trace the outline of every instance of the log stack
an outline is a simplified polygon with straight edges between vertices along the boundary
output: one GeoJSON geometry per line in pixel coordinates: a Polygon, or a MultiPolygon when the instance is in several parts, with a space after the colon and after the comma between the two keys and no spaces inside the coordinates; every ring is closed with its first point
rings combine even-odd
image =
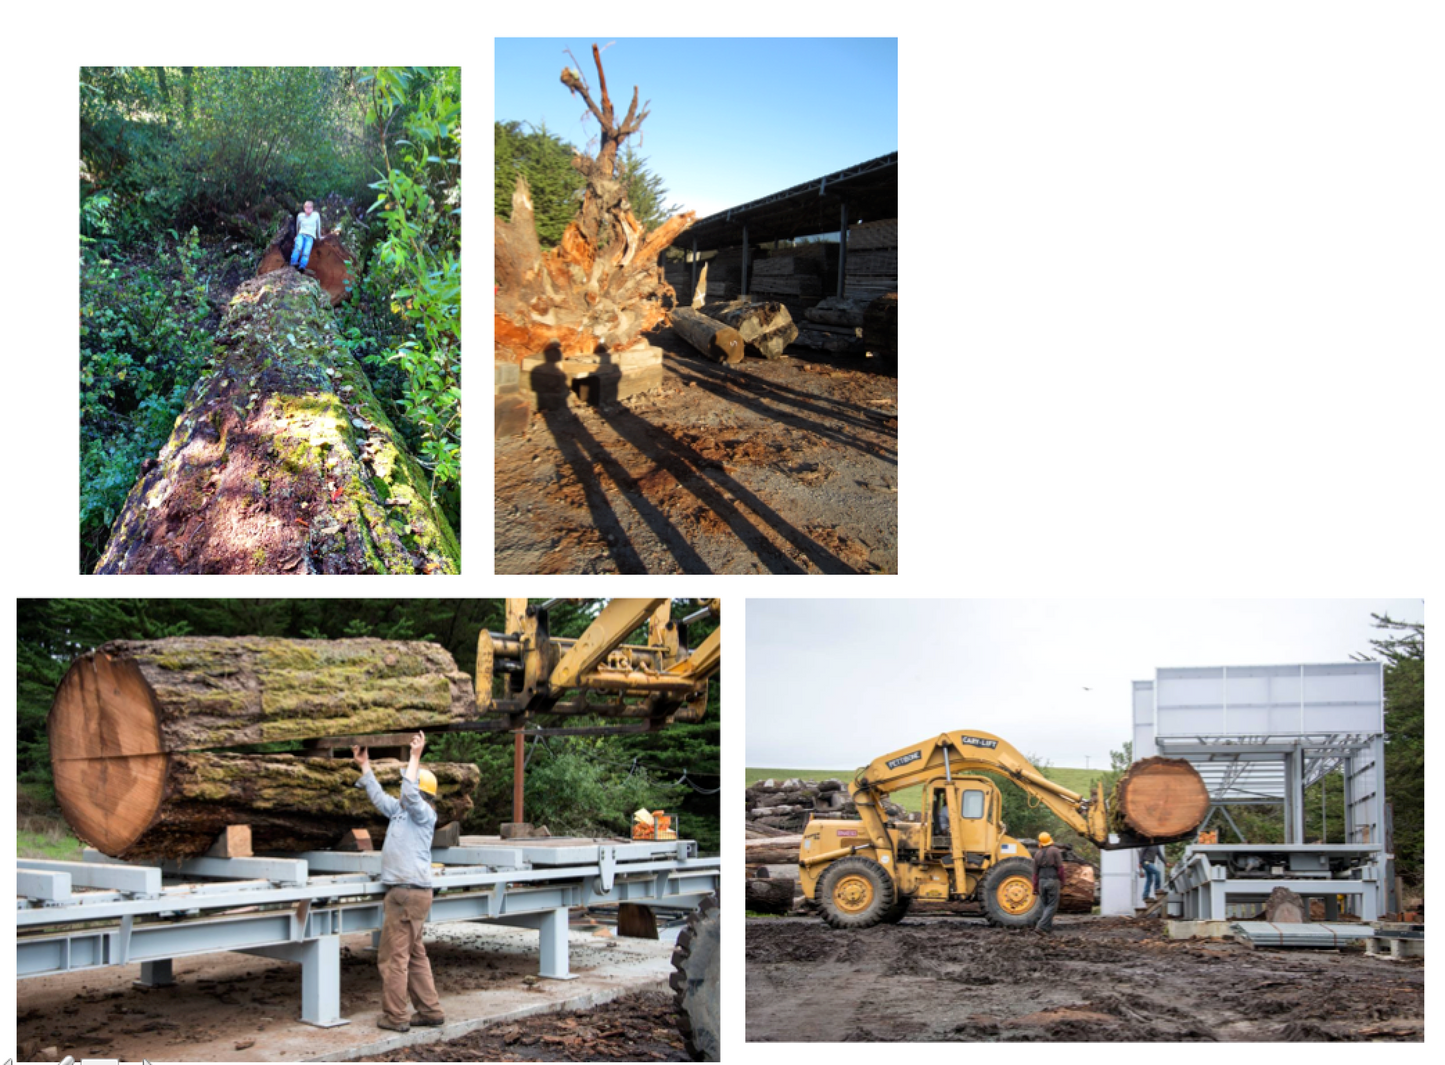
{"type": "MultiPolygon", "coordinates": [[[[751,824],[790,833],[800,833],[814,816],[832,819],[858,819],[857,809],[840,779],[812,780],[789,778],[784,780],[770,779],[757,782],[746,789],[747,819],[751,824]]],[[[889,819],[904,819],[909,816],[905,808],[884,800],[883,807],[889,819]]]]}
{"type": "Polygon", "coordinates": [[[796,339],[798,331],[786,306],[776,301],[763,302],[746,300],[735,300],[727,303],[706,304],[702,309],[702,313],[737,331],[753,354],[770,360],[781,357],[786,347],[796,339]]]}
{"type": "MultiPolygon", "coordinates": [[[[386,828],[356,783],[357,768],[345,759],[217,751],[222,748],[278,741],[410,731],[474,720],[478,712],[470,680],[439,645],[403,641],[188,637],[109,643],[73,661],[58,689],[47,722],[56,793],[63,815],[81,839],[114,858],[149,861],[199,856],[228,825],[250,824],[256,849],[306,849],[329,846],[350,829],[369,827],[375,840],[386,828]]],[[[438,821],[459,820],[469,809],[479,775],[475,766],[426,763],[439,779],[438,821]]],[[[400,764],[378,763],[378,779],[396,784],[400,764]]]]}

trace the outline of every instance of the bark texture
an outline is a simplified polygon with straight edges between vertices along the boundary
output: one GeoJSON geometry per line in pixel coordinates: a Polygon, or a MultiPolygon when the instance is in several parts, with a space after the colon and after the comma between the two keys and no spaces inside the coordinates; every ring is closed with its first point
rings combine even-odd
{"type": "Polygon", "coordinates": [[[1061,888],[1058,912],[1072,914],[1089,914],[1095,905],[1096,885],[1096,876],[1094,868],[1089,864],[1066,861],[1064,865],[1065,879],[1061,888]]]}
{"type": "Polygon", "coordinates": [[[255,637],[180,637],[149,641],[115,641],[75,660],[59,688],[49,716],[52,736],[83,737],[85,758],[143,753],[138,745],[115,751],[106,738],[130,733],[155,737],[147,751],[171,752],[320,737],[397,732],[476,720],[478,711],[470,677],[458,669],[449,651],[433,643],[373,639],[307,640],[255,637]]]}
{"type": "Polygon", "coordinates": [[[704,306],[702,312],[725,325],[737,330],[750,350],[767,360],[779,358],[789,344],[797,338],[799,332],[786,307],[781,303],[773,301],[760,302],[741,300],[704,306]]]}
{"type": "MultiPolygon", "coordinates": [[[[388,824],[361,789],[353,786],[361,774],[353,761],[342,759],[310,759],[285,755],[252,755],[190,753],[169,755],[163,791],[148,823],[127,840],[120,836],[81,837],[110,856],[130,861],[158,861],[203,855],[227,825],[250,825],[254,851],[298,851],[329,848],[351,829],[366,828],[379,849],[388,824]]],[[[475,764],[425,763],[438,778],[438,820],[456,820],[469,812],[480,774],[475,764]]],[[[392,797],[399,796],[402,762],[373,763],[378,780],[392,797]]],[[[66,795],[61,804],[73,826],[82,817],[70,818],[69,808],[86,797],[66,795]]]]}
{"type": "Polygon", "coordinates": [[[169,440],[156,459],[147,462],[112,530],[97,573],[458,573],[460,554],[455,532],[432,500],[427,472],[413,459],[376,398],[359,364],[337,344],[329,297],[315,281],[288,268],[245,282],[238,290],[219,330],[213,367],[196,382],[169,440]]]}
{"type": "Polygon", "coordinates": [[[671,320],[673,330],[700,353],[715,361],[730,364],[742,362],[747,344],[736,330],[701,312],[687,307],[673,309],[671,320]]]}
{"type": "Polygon", "coordinates": [[[756,864],[771,865],[788,865],[797,866],[800,854],[802,839],[801,833],[764,839],[750,839],[745,841],[745,862],[750,865],[756,864]]]}
{"type": "Polygon", "coordinates": [[[750,877],[745,880],[745,902],[747,910],[760,913],[775,914],[786,914],[792,911],[796,881],[791,879],[771,879],[756,877],[750,877]]]}
{"type": "Polygon", "coordinates": [[[1207,788],[1196,770],[1186,760],[1155,757],[1133,763],[1117,782],[1109,806],[1111,826],[1117,832],[1132,832],[1145,839],[1168,840],[1190,834],[1202,823],[1210,805],[1207,788]]]}
{"type": "Polygon", "coordinates": [[[572,164],[587,179],[586,191],[577,217],[569,224],[558,247],[544,254],[537,239],[530,190],[520,177],[514,192],[510,221],[495,218],[495,342],[497,359],[517,362],[542,353],[550,342],[558,342],[563,357],[625,351],[638,342],[641,334],[664,321],[663,295],[674,296],[656,259],[693,220],[693,212],[675,216],[648,235],[633,213],[623,183],[616,178],[616,157],[619,146],[640,127],[648,113],[645,106],[639,111],[637,89],[625,116],[619,123],[608,90],[597,46],[592,51],[599,79],[600,103],[595,101],[578,71],[564,69],[560,81],[582,98],[601,127],[601,146],[595,159],[579,154],[572,164]]]}

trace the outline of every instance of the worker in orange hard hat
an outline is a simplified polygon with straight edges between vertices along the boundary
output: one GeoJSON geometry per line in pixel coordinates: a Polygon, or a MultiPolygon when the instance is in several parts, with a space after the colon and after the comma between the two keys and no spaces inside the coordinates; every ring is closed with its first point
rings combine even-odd
{"type": "Polygon", "coordinates": [[[435,806],[437,783],[434,773],[419,766],[426,737],[419,731],[410,742],[410,759],[401,780],[400,802],[384,792],[371,769],[367,749],[353,746],[353,755],[362,772],[355,786],[364,787],[374,806],[390,820],[383,847],[381,882],[385,888],[384,917],[378,956],[383,985],[383,1015],[377,1022],[379,1028],[405,1032],[412,1026],[440,1026],[445,1022],[423,941],[424,926],[432,904],[431,852],[437,817],[435,806]],[[407,997],[418,1012],[408,1019],[407,997]]]}
{"type": "Polygon", "coordinates": [[[1034,891],[1040,898],[1043,908],[1035,930],[1044,933],[1053,933],[1053,919],[1058,907],[1060,891],[1065,879],[1064,861],[1060,849],[1053,845],[1052,835],[1046,831],[1039,834],[1038,845],[1034,855],[1033,884],[1034,891]]]}

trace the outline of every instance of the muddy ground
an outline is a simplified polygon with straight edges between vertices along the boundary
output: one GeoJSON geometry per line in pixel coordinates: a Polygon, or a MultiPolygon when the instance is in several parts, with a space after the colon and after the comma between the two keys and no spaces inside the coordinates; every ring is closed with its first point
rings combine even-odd
{"type": "Polygon", "coordinates": [[[747,1039],[751,1041],[1254,1041],[1423,1040],[1423,964],[1395,962],[1348,952],[1257,950],[1232,941],[1168,941],[1162,919],[1059,917],[1053,935],[992,929],[980,920],[930,916],[856,932],[834,931],[817,918],[755,919],[747,922],[747,1039]]]}
{"type": "Polygon", "coordinates": [[[663,992],[638,992],[586,1010],[567,1014],[545,1014],[481,1029],[449,1041],[409,1047],[381,1057],[357,1059],[389,1062],[440,1061],[691,1061],[677,1032],[671,995],[663,992]]]}
{"type": "Polygon", "coordinates": [[[666,351],[662,388],[605,405],[533,414],[526,435],[499,440],[496,446],[495,564],[497,573],[897,573],[897,379],[863,356],[825,354],[796,348],[775,362],[750,356],[734,368],[707,361],[666,328],[648,339],[666,351]]]}

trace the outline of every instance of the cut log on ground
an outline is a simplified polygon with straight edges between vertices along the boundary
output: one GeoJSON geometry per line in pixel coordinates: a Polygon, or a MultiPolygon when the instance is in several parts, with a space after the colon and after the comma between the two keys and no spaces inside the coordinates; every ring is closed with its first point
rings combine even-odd
{"type": "Polygon", "coordinates": [[[1286,887],[1280,886],[1272,890],[1265,903],[1264,920],[1271,923],[1304,923],[1310,921],[1310,911],[1303,899],[1299,894],[1286,887]]]}
{"type": "Polygon", "coordinates": [[[897,363],[897,322],[898,302],[897,293],[889,293],[878,297],[869,303],[864,315],[863,334],[865,347],[868,352],[888,363],[897,363]]]}
{"type": "Polygon", "coordinates": [[[759,302],[739,300],[727,303],[706,305],[702,309],[702,313],[736,330],[753,353],[767,359],[777,359],[799,333],[785,305],[777,302],[759,302]]]}
{"type": "Polygon", "coordinates": [[[578,214],[567,228],[558,247],[544,254],[537,239],[530,190],[520,177],[513,195],[510,221],[495,217],[495,278],[498,286],[494,314],[496,357],[516,362],[539,355],[555,340],[563,358],[594,353],[600,343],[610,351],[628,350],[640,335],[664,321],[663,295],[674,296],[656,259],[693,220],[693,212],[677,215],[648,234],[631,210],[624,185],[616,175],[616,155],[621,144],[640,128],[649,111],[639,108],[637,89],[624,119],[616,119],[597,47],[593,47],[600,101],[595,103],[589,85],[571,67],[562,71],[561,83],[581,98],[600,125],[600,148],[595,160],[579,153],[572,164],[586,179],[586,191],[578,214]]]}
{"type": "Polygon", "coordinates": [[[673,330],[699,352],[714,360],[728,364],[735,364],[743,360],[745,352],[745,343],[741,335],[734,329],[689,307],[681,307],[672,310],[671,321],[673,330]]]}
{"type": "MultiPolygon", "coordinates": [[[[373,840],[382,840],[388,823],[373,807],[364,790],[354,786],[361,773],[352,760],[310,759],[278,754],[250,755],[197,752],[147,755],[67,766],[71,772],[56,774],[56,790],[61,810],[77,837],[106,854],[121,860],[151,862],[201,856],[230,824],[248,825],[256,852],[328,849],[354,828],[367,827],[373,840]],[[92,769],[88,780],[74,770],[92,769]]],[[[481,773],[474,764],[425,763],[438,779],[437,809],[439,820],[457,820],[468,814],[481,773]]],[[[376,777],[388,794],[399,796],[402,762],[372,763],[376,777]]]]}
{"type": "Polygon", "coordinates": [[[1064,862],[1064,881],[1061,887],[1058,912],[1069,914],[1090,914],[1095,906],[1096,886],[1096,878],[1094,869],[1091,865],[1082,863],[1064,862]]]}
{"type": "Polygon", "coordinates": [[[745,908],[750,911],[769,914],[786,914],[792,911],[794,897],[795,881],[791,879],[771,879],[752,877],[745,879],[745,908]]]}
{"type": "Polygon", "coordinates": [[[149,641],[114,641],[74,660],[60,684],[47,719],[50,748],[60,790],[61,765],[275,741],[397,732],[475,720],[479,716],[471,681],[445,649],[437,644],[373,639],[303,640],[257,637],[180,637],[149,641]]]}
{"type": "Polygon", "coordinates": [[[845,297],[831,297],[822,301],[815,307],[807,309],[804,313],[807,321],[836,326],[859,327],[864,325],[865,312],[870,301],[845,297]]]}
{"type": "Polygon", "coordinates": [[[763,864],[767,865],[782,864],[797,865],[803,837],[800,833],[766,839],[745,840],[745,863],[750,864],[763,864]]]}
{"type": "Polygon", "coordinates": [[[358,362],[336,342],[336,326],[327,296],[314,281],[287,268],[241,284],[217,334],[217,363],[195,383],[169,440],[156,459],[146,462],[118,517],[96,572],[104,574],[165,573],[458,573],[460,554],[456,536],[431,494],[431,482],[385,414],[358,362]]]}
{"type": "Polygon", "coordinates": [[[1203,822],[1210,805],[1208,791],[1198,772],[1186,760],[1155,757],[1133,763],[1118,781],[1109,802],[1111,829],[1121,833],[1130,832],[1146,840],[1171,840],[1189,835],[1203,822]]]}

